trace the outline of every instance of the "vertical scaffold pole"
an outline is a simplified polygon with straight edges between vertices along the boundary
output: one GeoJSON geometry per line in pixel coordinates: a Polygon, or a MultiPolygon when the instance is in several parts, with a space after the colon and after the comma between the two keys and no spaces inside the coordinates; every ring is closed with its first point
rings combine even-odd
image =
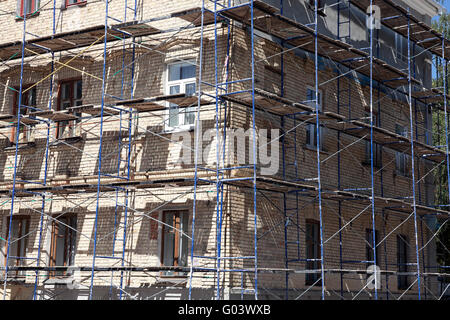
{"type": "MultiPolygon", "coordinates": [[[[45,195],[43,195],[42,198],[41,213],[39,227],[38,255],[37,256],[37,267],[40,267],[41,252],[43,229],[44,215],[46,199],[45,195]]],[[[49,152],[50,136],[50,131],[51,123],[47,121],[47,132],[46,145],[45,158],[44,179],[43,186],[47,185],[48,161],[49,152]]],[[[55,55],[53,51],[51,53],[51,72],[49,94],[49,100],[48,109],[52,111],[53,100],[52,95],[53,97],[54,69],[54,61],[55,55]]],[[[55,35],[56,31],[56,0],[53,0],[53,11],[52,16],[53,20],[52,27],[52,34],[55,35]]],[[[33,300],[37,300],[37,289],[39,281],[39,272],[37,269],[35,272],[35,280],[33,292],[33,300]]]]}
{"type": "Polygon", "coordinates": [[[189,290],[188,299],[191,300],[192,298],[192,284],[194,269],[194,260],[195,230],[195,222],[197,210],[197,201],[198,177],[198,173],[199,153],[203,156],[202,150],[198,150],[199,146],[201,132],[200,131],[200,118],[201,96],[202,80],[203,70],[202,66],[203,58],[204,17],[205,11],[205,0],[202,0],[201,17],[200,45],[199,54],[199,62],[197,93],[198,98],[195,125],[195,131],[194,164],[195,167],[194,178],[193,209],[191,235],[190,265],[189,282],[189,290]]]}
{"type": "Polygon", "coordinates": [[[215,68],[214,72],[215,84],[214,92],[215,102],[215,111],[216,157],[216,299],[220,301],[221,295],[221,288],[220,284],[221,270],[222,236],[221,232],[222,228],[223,201],[223,185],[221,180],[220,163],[220,139],[219,128],[220,122],[219,118],[220,110],[219,85],[218,48],[218,39],[219,37],[217,31],[218,14],[217,1],[214,1],[214,64],[215,68]]]}
{"type": "Polygon", "coordinates": [[[408,84],[408,96],[410,123],[411,156],[412,185],[412,190],[413,194],[412,197],[413,201],[414,219],[415,240],[416,266],[417,272],[418,294],[418,299],[421,300],[421,289],[420,266],[418,237],[417,213],[416,192],[415,162],[414,139],[413,107],[412,104],[412,76],[411,63],[412,59],[411,54],[411,30],[410,13],[410,9],[408,8],[407,18],[408,22],[408,84]]]}
{"type": "MultiPolygon", "coordinates": [[[[372,216],[371,214],[372,222],[372,240],[373,262],[374,266],[378,265],[377,264],[376,249],[377,244],[376,241],[376,235],[375,202],[375,190],[374,157],[374,145],[373,128],[374,122],[373,111],[373,63],[374,59],[373,52],[374,21],[373,0],[370,0],[370,17],[371,21],[370,28],[370,81],[370,134],[371,166],[371,198],[372,216]]],[[[378,300],[378,280],[377,273],[374,269],[374,282],[375,280],[374,293],[375,299],[378,300]]]]}
{"type": "MultiPolygon", "coordinates": [[[[450,159],[449,132],[448,111],[447,109],[448,105],[447,101],[448,89],[448,62],[445,51],[446,49],[446,43],[445,45],[446,40],[444,36],[442,38],[442,60],[443,68],[442,72],[443,84],[443,94],[444,106],[445,128],[446,150],[446,158],[447,180],[448,204],[450,204],[450,159]]],[[[444,35],[447,34],[447,25],[443,33],[444,35]]]]}
{"type": "Polygon", "coordinates": [[[8,232],[6,256],[5,267],[4,286],[3,291],[3,300],[7,299],[6,298],[6,294],[8,277],[9,266],[10,250],[12,234],[12,227],[14,207],[15,194],[16,190],[17,170],[18,151],[20,131],[21,111],[22,100],[23,80],[24,63],[25,53],[26,31],[26,14],[24,14],[23,19],[23,33],[21,49],[21,57],[20,80],[18,96],[17,115],[16,135],[15,140],[15,154],[14,161],[13,180],[13,184],[11,198],[11,205],[10,210],[8,232]]]}
{"type": "Polygon", "coordinates": [[[253,192],[254,226],[254,290],[254,294],[255,300],[258,300],[258,252],[257,219],[257,156],[256,121],[256,113],[255,109],[256,105],[255,96],[255,54],[254,39],[255,35],[254,30],[254,2],[255,1],[251,0],[251,44],[251,58],[252,80],[252,122],[253,154],[253,192]]]}
{"type": "Polygon", "coordinates": [[[321,299],[325,301],[325,283],[324,260],[324,253],[323,230],[322,198],[321,170],[320,148],[321,144],[320,126],[319,107],[319,76],[318,53],[318,9],[318,0],[315,0],[315,20],[314,41],[315,51],[314,55],[315,63],[315,101],[316,123],[316,138],[317,144],[316,148],[317,162],[317,170],[318,192],[319,219],[320,227],[320,251],[321,259],[320,257],[321,265],[321,299]]]}
{"type": "Polygon", "coordinates": [[[98,167],[97,187],[96,202],[96,208],[94,226],[94,242],[92,262],[91,279],[90,283],[89,296],[89,300],[92,300],[94,282],[95,266],[96,258],[98,222],[99,210],[100,194],[102,162],[102,154],[103,132],[104,109],[105,97],[105,91],[106,69],[107,40],[108,26],[108,19],[109,1],[105,1],[105,21],[103,51],[103,71],[102,84],[101,103],[100,126],[99,144],[98,167]]]}

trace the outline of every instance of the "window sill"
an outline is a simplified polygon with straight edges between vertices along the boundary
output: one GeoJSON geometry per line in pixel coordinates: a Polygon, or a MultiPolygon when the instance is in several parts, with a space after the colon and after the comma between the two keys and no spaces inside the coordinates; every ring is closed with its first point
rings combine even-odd
{"type": "MultiPolygon", "coordinates": [[[[27,20],[31,18],[36,17],[40,15],[40,11],[35,11],[37,12],[31,13],[26,15],[25,17],[27,20]]],[[[21,21],[25,20],[24,19],[24,16],[16,16],[15,19],[16,22],[21,21]]]]}
{"type": "MultiPolygon", "coordinates": [[[[30,142],[26,143],[19,143],[18,146],[18,152],[26,151],[28,150],[32,151],[36,147],[36,143],[34,142],[30,142]]],[[[8,154],[15,153],[16,147],[16,146],[17,145],[13,144],[9,146],[4,148],[4,152],[8,154]]]]}
{"type": "MultiPolygon", "coordinates": [[[[371,166],[371,162],[369,161],[364,160],[364,161],[361,162],[361,165],[369,167],[371,166]]],[[[379,169],[383,168],[382,167],[382,166],[378,164],[374,164],[374,168],[379,169]]]]}
{"type": "MultiPolygon", "coordinates": [[[[304,145],[304,149],[307,150],[315,152],[317,151],[317,148],[313,146],[309,145],[305,144],[307,145],[304,145]]],[[[326,151],[322,149],[321,151],[319,148],[319,151],[320,153],[325,155],[329,155],[329,152],[326,151]]]]}
{"type": "Polygon", "coordinates": [[[191,126],[185,126],[173,128],[167,128],[160,134],[171,134],[176,133],[189,132],[193,132],[195,128],[195,126],[193,125],[191,126]]]}
{"type": "Polygon", "coordinates": [[[186,279],[188,279],[188,275],[184,275],[175,275],[171,276],[163,275],[159,275],[159,276],[156,281],[156,285],[160,286],[173,287],[186,287],[186,279]]]}
{"type": "Polygon", "coordinates": [[[396,170],[394,170],[394,175],[395,177],[410,178],[410,175],[407,173],[402,173],[396,170]]]}
{"type": "Polygon", "coordinates": [[[49,146],[50,149],[59,148],[68,147],[71,145],[73,145],[82,141],[83,141],[83,137],[81,136],[73,136],[75,137],[60,138],[58,139],[49,146]]]}
{"type": "Polygon", "coordinates": [[[77,7],[83,7],[87,5],[87,1],[82,1],[84,2],[81,2],[73,4],[67,4],[60,10],[66,10],[70,8],[77,7]]]}

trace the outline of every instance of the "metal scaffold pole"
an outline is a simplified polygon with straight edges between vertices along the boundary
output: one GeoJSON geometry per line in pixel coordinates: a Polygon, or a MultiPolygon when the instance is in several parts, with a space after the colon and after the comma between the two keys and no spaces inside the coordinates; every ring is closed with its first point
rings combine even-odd
{"type": "MultiPolygon", "coordinates": [[[[371,168],[371,203],[372,235],[371,243],[373,255],[373,264],[376,268],[377,264],[377,255],[376,257],[377,249],[376,229],[375,208],[375,184],[374,161],[374,118],[373,114],[374,110],[373,105],[374,104],[373,97],[373,65],[374,61],[373,44],[375,18],[374,13],[373,0],[370,0],[370,15],[371,23],[369,32],[370,32],[370,76],[370,89],[369,87],[370,95],[370,148],[371,158],[370,162],[371,168]]],[[[373,270],[375,287],[374,285],[374,295],[376,300],[378,300],[378,283],[379,279],[376,270],[373,270]]]]}
{"type": "Polygon", "coordinates": [[[315,108],[316,136],[317,146],[316,144],[317,167],[318,198],[318,203],[320,230],[320,258],[321,280],[321,299],[325,301],[325,287],[324,258],[324,240],[323,229],[324,225],[322,207],[322,193],[321,170],[321,159],[320,155],[321,137],[320,115],[321,111],[319,107],[319,51],[318,36],[319,32],[318,19],[318,0],[315,0],[314,25],[314,44],[315,50],[314,54],[315,76],[315,108]]]}
{"type": "Polygon", "coordinates": [[[412,186],[412,195],[414,215],[414,224],[416,263],[417,275],[418,295],[418,299],[421,300],[421,284],[419,252],[418,236],[417,215],[416,193],[415,160],[414,135],[414,119],[412,101],[412,74],[411,65],[412,61],[411,50],[411,25],[410,21],[409,8],[408,10],[408,39],[408,97],[409,111],[410,129],[411,151],[411,164],[412,186]]]}

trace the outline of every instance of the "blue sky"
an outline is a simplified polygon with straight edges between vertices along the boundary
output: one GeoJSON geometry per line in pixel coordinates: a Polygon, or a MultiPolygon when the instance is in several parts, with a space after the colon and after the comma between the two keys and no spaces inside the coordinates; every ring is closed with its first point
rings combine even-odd
{"type": "Polygon", "coordinates": [[[446,7],[448,12],[450,12],[450,1],[449,0],[445,0],[444,2],[444,6],[446,7]]]}

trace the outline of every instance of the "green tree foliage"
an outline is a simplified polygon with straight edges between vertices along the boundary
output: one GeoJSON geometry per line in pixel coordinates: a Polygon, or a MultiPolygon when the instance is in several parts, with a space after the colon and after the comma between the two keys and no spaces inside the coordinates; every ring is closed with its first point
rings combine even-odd
{"type": "MultiPolygon", "coordinates": [[[[437,251],[438,263],[441,265],[450,266],[450,222],[444,225],[440,230],[437,236],[437,251]]],[[[439,167],[435,172],[436,189],[435,198],[436,203],[440,205],[450,204],[448,193],[448,181],[447,166],[446,164],[439,167]]],[[[445,134],[445,116],[443,112],[433,112],[433,145],[445,146],[447,142],[445,134]]],[[[433,28],[443,34],[445,38],[450,39],[450,14],[446,13],[440,16],[437,20],[433,22],[433,28]]],[[[445,69],[443,61],[437,56],[435,59],[436,76],[433,80],[433,86],[444,90],[444,79],[445,69]]],[[[447,93],[450,83],[450,79],[449,75],[450,71],[450,65],[446,69],[447,75],[447,93]]],[[[445,5],[446,0],[439,0],[438,2],[445,5]]],[[[450,210],[450,207],[444,207],[446,210],[450,210]]]]}

